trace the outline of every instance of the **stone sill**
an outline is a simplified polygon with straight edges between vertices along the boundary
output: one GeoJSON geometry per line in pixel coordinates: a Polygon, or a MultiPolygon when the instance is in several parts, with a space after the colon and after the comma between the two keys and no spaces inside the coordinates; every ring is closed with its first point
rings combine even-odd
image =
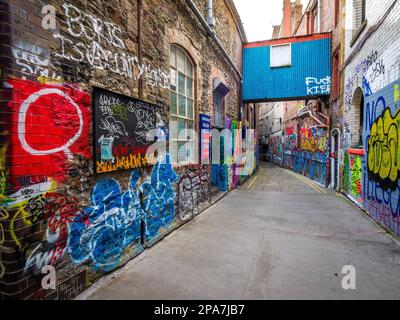
{"type": "Polygon", "coordinates": [[[347,150],[348,154],[353,155],[363,156],[365,155],[365,151],[364,149],[360,149],[350,148],[348,149],[347,150]]]}

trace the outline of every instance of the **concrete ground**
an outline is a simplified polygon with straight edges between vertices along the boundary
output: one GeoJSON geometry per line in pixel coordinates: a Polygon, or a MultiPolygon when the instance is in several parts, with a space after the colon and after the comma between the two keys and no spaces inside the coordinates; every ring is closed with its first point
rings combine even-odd
{"type": "Polygon", "coordinates": [[[115,273],[81,295],[79,299],[372,299],[400,299],[400,248],[397,243],[344,197],[317,186],[305,178],[269,164],[263,164],[260,173],[239,190],[234,191],[221,201],[115,273]],[[344,275],[340,273],[344,265],[353,265],[356,269],[356,290],[343,290],[341,283],[344,275]]]}

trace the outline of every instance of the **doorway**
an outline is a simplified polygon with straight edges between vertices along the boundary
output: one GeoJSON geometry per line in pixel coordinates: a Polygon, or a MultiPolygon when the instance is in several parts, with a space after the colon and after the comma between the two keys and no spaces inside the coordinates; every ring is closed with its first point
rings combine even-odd
{"type": "Polygon", "coordinates": [[[339,189],[339,161],[340,139],[340,130],[336,128],[332,130],[331,135],[331,184],[330,184],[332,189],[338,191],[339,189]]]}

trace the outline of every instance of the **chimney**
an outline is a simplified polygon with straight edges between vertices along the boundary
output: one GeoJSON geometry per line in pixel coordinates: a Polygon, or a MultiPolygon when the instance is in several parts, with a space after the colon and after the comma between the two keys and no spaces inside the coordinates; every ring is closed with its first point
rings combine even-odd
{"type": "Polygon", "coordinates": [[[290,37],[292,33],[291,30],[291,25],[292,9],[292,5],[291,0],[283,0],[283,13],[282,28],[282,32],[281,37],[290,37]]]}

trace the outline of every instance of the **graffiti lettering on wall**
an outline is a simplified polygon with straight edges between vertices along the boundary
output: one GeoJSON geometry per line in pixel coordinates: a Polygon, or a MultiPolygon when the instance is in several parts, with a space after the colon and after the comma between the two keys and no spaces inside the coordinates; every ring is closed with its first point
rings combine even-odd
{"type": "Polygon", "coordinates": [[[294,171],[320,183],[325,185],[326,181],[327,157],[327,130],[324,128],[301,128],[300,144],[300,148],[292,150],[286,155],[285,164],[289,164],[288,168],[294,168],[294,171]]]}
{"type": "Polygon", "coordinates": [[[365,117],[366,121],[366,125],[364,129],[364,143],[367,154],[363,162],[364,174],[363,179],[364,201],[364,205],[375,219],[400,236],[399,222],[400,216],[400,111],[400,107],[395,97],[398,81],[389,85],[366,99],[365,117]]]}
{"type": "Polygon", "coordinates": [[[55,72],[50,71],[51,66],[50,61],[50,52],[46,49],[34,44],[27,41],[22,41],[20,40],[13,44],[12,51],[14,57],[17,65],[21,68],[21,72],[25,73],[29,73],[38,77],[50,78],[56,80],[62,80],[55,72]]]}
{"type": "Polygon", "coordinates": [[[10,174],[13,178],[12,185],[17,186],[21,177],[29,177],[34,180],[41,179],[43,175],[50,176],[59,181],[63,181],[66,173],[65,167],[68,160],[73,160],[73,153],[90,158],[91,152],[89,137],[90,123],[90,96],[86,93],[68,86],[57,86],[43,85],[23,80],[9,80],[8,82],[12,87],[13,98],[8,105],[13,112],[11,121],[14,127],[13,131],[19,134],[10,136],[10,140],[13,147],[10,151],[14,164],[10,169],[10,174]]]}
{"type": "Polygon", "coordinates": [[[84,12],[71,4],[65,3],[63,6],[68,28],[68,35],[55,34],[54,37],[60,41],[61,52],[55,54],[57,57],[78,63],[85,62],[96,69],[105,70],[109,71],[115,74],[135,80],[144,77],[150,86],[158,86],[164,88],[169,88],[170,76],[163,72],[160,68],[156,69],[146,63],[141,64],[136,56],[132,55],[126,51],[126,46],[122,38],[122,31],[120,27],[114,24],[84,12]]]}
{"type": "Polygon", "coordinates": [[[55,182],[47,182],[21,189],[16,193],[10,196],[15,200],[7,204],[5,208],[10,214],[11,218],[9,226],[11,239],[13,240],[20,253],[25,272],[30,271],[36,275],[40,275],[43,266],[48,265],[57,265],[65,255],[68,238],[68,225],[75,216],[78,209],[78,200],[73,196],[55,191],[56,186],[55,182]]]}
{"type": "Polygon", "coordinates": [[[328,76],[327,77],[320,79],[311,77],[307,77],[305,81],[307,88],[307,95],[312,95],[310,96],[319,95],[329,95],[331,90],[331,78],[332,77],[328,76]]]}
{"type": "Polygon", "coordinates": [[[317,130],[315,129],[310,130],[306,129],[302,129],[301,131],[302,135],[301,144],[301,148],[303,151],[316,153],[314,152],[320,152],[325,153],[327,150],[327,144],[326,131],[322,129],[317,130]]]}
{"type": "Polygon", "coordinates": [[[91,186],[91,181],[93,174],[93,167],[87,158],[77,155],[71,163],[68,172],[67,180],[66,185],[69,189],[76,190],[81,193],[90,190],[91,186]]]}
{"type": "Polygon", "coordinates": [[[394,43],[382,53],[379,53],[375,50],[356,66],[351,74],[346,80],[346,84],[344,92],[345,100],[345,112],[351,111],[353,95],[357,78],[362,79],[363,91],[367,98],[369,95],[376,93],[395,81],[400,78],[400,55],[394,57],[392,53],[398,53],[400,49],[400,41],[394,41],[394,43]]]}
{"type": "Polygon", "coordinates": [[[97,145],[95,152],[95,158],[97,166],[97,173],[101,173],[122,170],[139,168],[147,165],[146,153],[149,144],[154,143],[154,138],[157,134],[157,106],[138,100],[96,88],[94,92],[95,132],[95,138],[97,145]]]}
{"type": "Polygon", "coordinates": [[[128,191],[122,192],[119,182],[113,179],[106,179],[98,181],[92,193],[92,206],[83,210],[85,216],[87,216],[87,224],[79,215],[74,219],[70,228],[69,250],[72,260],[78,264],[88,261],[92,263],[95,268],[99,268],[106,272],[112,270],[120,261],[123,254],[123,250],[134,242],[140,240],[141,236],[141,230],[142,212],[137,184],[139,177],[139,171],[134,171],[131,175],[128,191]]]}
{"type": "Polygon", "coordinates": [[[282,165],[283,153],[283,138],[280,132],[279,134],[270,137],[269,142],[269,151],[271,155],[271,158],[272,162],[278,165],[282,165]]]}
{"type": "Polygon", "coordinates": [[[372,126],[368,140],[368,172],[371,179],[379,183],[385,189],[390,189],[395,190],[400,176],[400,110],[392,117],[390,108],[386,108],[381,116],[376,119],[372,126]]]}
{"type": "Polygon", "coordinates": [[[143,204],[143,208],[145,216],[145,234],[147,241],[151,242],[153,240],[157,237],[161,228],[168,228],[174,220],[175,210],[175,202],[176,194],[173,185],[179,178],[173,169],[171,162],[170,155],[166,155],[165,161],[161,161],[153,167],[152,173],[149,179],[142,184],[141,189],[144,199],[143,204]]]}
{"type": "Polygon", "coordinates": [[[284,166],[289,169],[294,169],[294,160],[293,155],[297,148],[298,139],[297,138],[297,134],[295,133],[293,128],[288,128],[288,130],[286,130],[286,134],[284,138],[284,166]]]}
{"type": "Polygon", "coordinates": [[[90,262],[94,269],[107,272],[115,268],[120,262],[125,250],[133,245],[137,251],[141,249],[141,226],[143,220],[145,228],[145,236],[147,241],[153,241],[159,234],[160,228],[168,228],[174,220],[175,214],[175,202],[176,194],[172,185],[178,178],[171,165],[169,156],[167,155],[165,161],[161,160],[155,165],[149,178],[140,186],[138,185],[140,174],[138,170],[134,170],[131,174],[128,190],[123,192],[118,181],[111,179],[103,179],[98,181],[92,193],[92,205],[84,210],[82,214],[75,217],[69,229],[69,251],[74,262],[78,264],[90,262]],[[144,199],[141,204],[141,195],[144,199]]]}
{"type": "Polygon", "coordinates": [[[182,176],[178,184],[178,207],[180,219],[184,221],[190,218],[195,214],[199,214],[199,205],[207,201],[211,202],[211,187],[210,174],[206,168],[203,168],[199,173],[195,174],[190,174],[182,176]]]}
{"type": "Polygon", "coordinates": [[[361,157],[356,155],[351,155],[350,160],[350,191],[351,195],[355,197],[358,201],[362,202],[362,166],[361,157]]]}

